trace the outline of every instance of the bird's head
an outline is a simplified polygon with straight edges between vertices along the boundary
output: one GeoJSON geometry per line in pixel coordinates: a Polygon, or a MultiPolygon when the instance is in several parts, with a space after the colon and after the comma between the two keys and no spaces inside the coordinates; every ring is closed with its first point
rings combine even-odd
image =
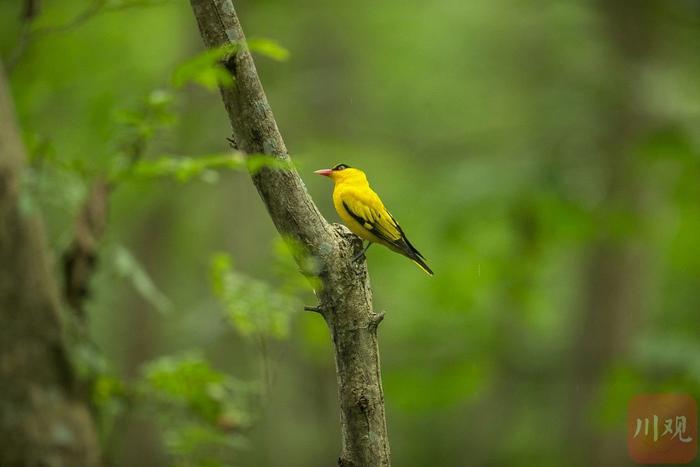
{"type": "Polygon", "coordinates": [[[315,171],[314,173],[320,175],[330,177],[335,183],[353,180],[366,180],[365,173],[356,168],[351,167],[346,164],[339,164],[331,169],[323,169],[315,171]]]}

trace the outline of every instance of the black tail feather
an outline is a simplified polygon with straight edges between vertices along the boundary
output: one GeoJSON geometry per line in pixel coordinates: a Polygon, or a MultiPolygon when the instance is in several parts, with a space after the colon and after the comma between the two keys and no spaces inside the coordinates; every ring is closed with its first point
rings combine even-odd
{"type": "Polygon", "coordinates": [[[433,272],[419,253],[418,254],[410,258],[420,267],[429,275],[432,276],[435,274],[433,272]]]}
{"type": "Polygon", "coordinates": [[[425,259],[421,253],[412,245],[404,235],[402,239],[403,240],[403,244],[400,252],[412,260],[428,274],[432,277],[434,274],[430,267],[427,264],[425,259]]]}

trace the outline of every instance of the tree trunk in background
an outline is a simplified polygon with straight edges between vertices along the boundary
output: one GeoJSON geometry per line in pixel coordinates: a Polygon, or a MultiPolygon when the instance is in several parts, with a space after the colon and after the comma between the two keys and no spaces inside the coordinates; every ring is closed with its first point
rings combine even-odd
{"type": "Polygon", "coordinates": [[[0,466],[59,466],[72,467],[99,465],[99,450],[94,426],[88,410],[76,392],[77,384],[69,363],[63,339],[56,285],[50,270],[41,223],[34,217],[22,212],[19,205],[19,185],[25,158],[24,151],[15,123],[11,101],[3,71],[0,66],[0,429],[0,466]]]}
{"type": "MultiPolygon", "coordinates": [[[[644,312],[647,275],[647,255],[643,245],[635,244],[632,235],[615,233],[614,227],[604,224],[599,226],[600,234],[589,249],[584,272],[583,307],[574,338],[572,369],[573,377],[570,397],[569,446],[579,446],[578,458],[582,465],[608,466],[615,467],[629,463],[624,433],[603,434],[596,425],[597,405],[606,373],[617,358],[621,358],[626,350],[639,320],[638,315],[644,312]]],[[[652,41],[650,1],[636,2],[602,0],[598,4],[604,35],[609,42],[610,55],[607,80],[614,87],[613,100],[605,103],[602,120],[605,124],[599,141],[601,174],[604,178],[604,198],[600,205],[601,219],[614,219],[617,213],[632,216],[634,226],[642,215],[642,198],[645,181],[640,179],[636,167],[635,148],[640,144],[651,123],[645,111],[640,89],[640,79],[652,41]]]]}
{"type": "MultiPolygon", "coordinates": [[[[220,89],[229,117],[236,146],[248,154],[268,154],[290,166],[280,171],[267,167],[251,173],[252,179],[278,231],[286,238],[303,247],[304,254],[314,256],[320,264],[320,271],[302,271],[306,274],[317,274],[322,282],[321,290],[316,291],[320,304],[315,310],[321,313],[327,322],[333,341],[341,412],[342,452],[337,464],[346,467],[389,466],[389,447],[385,419],[377,340],[377,326],[383,316],[373,312],[371,291],[365,261],[359,263],[351,259],[362,247],[362,242],[345,227],[328,224],[313,202],[296,170],[291,167],[291,162],[259,79],[238,18],[230,0],[190,0],[205,45],[211,49],[233,44],[236,49],[223,63],[235,78],[235,85],[220,89]]],[[[307,268],[304,256],[294,254],[301,269],[307,268]]]]}

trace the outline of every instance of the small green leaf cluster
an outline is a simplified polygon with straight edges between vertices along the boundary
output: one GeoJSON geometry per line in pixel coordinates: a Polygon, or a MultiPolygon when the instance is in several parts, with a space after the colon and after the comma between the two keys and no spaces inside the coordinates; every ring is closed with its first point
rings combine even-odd
{"type": "Polygon", "coordinates": [[[233,269],[232,261],[229,255],[225,253],[217,253],[211,261],[211,280],[214,293],[224,306],[228,317],[234,328],[244,336],[270,336],[276,338],[283,338],[288,335],[290,316],[292,311],[301,309],[301,302],[294,296],[280,291],[265,282],[240,274],[233,269]]]}
{"type": "Polygon", "coordinates": [[[228,44],[221,47],[208,50],[186,61],[182,64],[174,71],[171,80],[174,87],[179,88],[184,86],[189,83],[194,83],[199,85],[210,91],[215,91],[220,85],[225,87],[234,85],[234,78],[226,68],[223,63],[227,57],[229,57],[236,52],[237,47],[228,44]]]}
{"type": "Polygon", "coordinates": [[[237,380],[229,375],[213,368],[205,357],[196,352],[188,352],[180,355],[161,357],[144,365],[137,380],[130,384],[110,375],[100,375],[93,387],[93,401],[99,412],[103,434],[113,426],[115,420],[127,409],[136,407],[154,414],[156,420],[162,431],[162,439],[173,465],[192,466],[226,466],[246,444],[245,432],[251,427],[250,403],[257,390],[254,385],[237,380]]]}
{"type": "MultiPolygon", "coordinates": [[[[207,50],[181,64],[173,73],[171,80],[174,87],[179,88],[191,83],[199,85],[210,91],[215,91],[220,87],[229,87],[235,85],[235,79],[224,64],[234,56],[240,48],[242,44],[225,44],[220,47],[207,50]]],[[[289,51],[273,40],[266,38],[255,38],[247,41],[245,45],[250,50],[277,61],[286,61],[289,56],[289,51]]]]}

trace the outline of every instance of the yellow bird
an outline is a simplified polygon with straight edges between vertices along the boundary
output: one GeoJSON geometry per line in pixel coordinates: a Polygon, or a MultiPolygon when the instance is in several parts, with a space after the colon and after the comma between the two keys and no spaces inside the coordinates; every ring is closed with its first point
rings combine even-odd
{"type": "Polygon", "coordinates": [[[426,263],[425,259],[409,241],[398,223],[386,209],[378,195],[371,189],[364,171],[340,163],[332,169],[324,169],[313,172],[319,175],[330,177],[335,183],[333,194],[334,207],[341,218],[350,230],[363,239],[369,242],[357,258],[363,255],[372,243],[379,243],[409,258],[428,274],[432,276],[433,272],[426,263]]]}

